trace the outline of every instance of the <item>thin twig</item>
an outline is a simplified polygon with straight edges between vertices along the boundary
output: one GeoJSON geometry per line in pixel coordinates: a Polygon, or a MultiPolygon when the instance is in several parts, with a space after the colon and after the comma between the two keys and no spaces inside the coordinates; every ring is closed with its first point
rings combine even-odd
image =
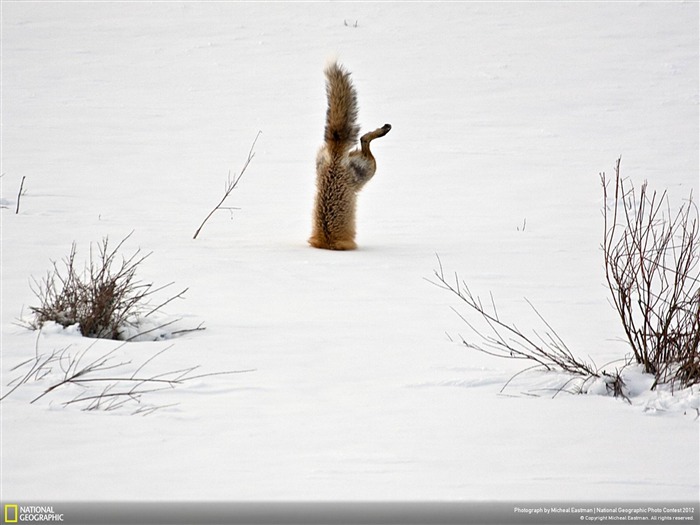
{"type": "Polygon", "coordinates": [[[238,176],[231,177],[231,173],[229,172],[224,190],[224,195],[216,206],[210,211],[194,234],[193,239],[196,239],[205,224],[216,211],[222,209],[224,203],[236,187],[255,155],[254,150],[255,145],[262,131],[258,131],[249,151],[248,156],[238,176]]]}
{"type": "Polygon", "coordinates": [[[23,194],[23,188],[26,177],[27,176],[23,176],[21,182],[17,197],[16,212],[16,214],[19,214],[20,208],[20,200],[23,194]]]}

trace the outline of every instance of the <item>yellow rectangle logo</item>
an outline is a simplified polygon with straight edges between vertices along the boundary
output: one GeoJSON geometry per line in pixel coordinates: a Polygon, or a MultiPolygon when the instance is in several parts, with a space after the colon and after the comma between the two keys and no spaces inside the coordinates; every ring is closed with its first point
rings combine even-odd
{"type": "Polygon", "coordinates": [[[4,507],[4,523],[18,523],[18,504],[6,504],[4,507]]]}

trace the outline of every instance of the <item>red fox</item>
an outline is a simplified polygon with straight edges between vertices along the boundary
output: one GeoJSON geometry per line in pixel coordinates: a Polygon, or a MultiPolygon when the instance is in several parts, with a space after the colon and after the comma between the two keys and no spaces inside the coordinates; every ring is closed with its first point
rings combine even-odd
{"type": "Polygon", "coordinates": [[[376,170],[376,162],[370,150],[370,141],[387,134],[391,129],[391,125],[387,124],[362,136],[360,140],[360,148],[350,151],[357,141],[359,130],[357,123],[357,97],[355,89],[350,79],[350,73],[337,63],[332,63],[325,69],[328,104],[324,137],[325,142],[318,152],[316,163],[317,177],[316,183],[317,189],[314,212],[312,234],[308,242],[312,247],[333,250],[351,250],[356,248],[355,237],[356,232],[355,221],[356,196],[358,191],[372,178],[376,170]]]}

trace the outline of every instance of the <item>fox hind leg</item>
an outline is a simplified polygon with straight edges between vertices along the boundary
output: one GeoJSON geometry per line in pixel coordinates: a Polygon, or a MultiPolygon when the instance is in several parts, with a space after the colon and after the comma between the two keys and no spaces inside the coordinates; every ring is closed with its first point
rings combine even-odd
{"type": "Polygon", "coordinates": [[[361,189],[363,185],[372,178],[376,170],[376,161],[370,149],[370,145],[371,141],[377,138],[385,136],[391,129],[390,123],[385,125],[363,135],[360,140],[360,149],[351,152],[349,156],[350,164],[353,172],[355,185],[357,190],[361,189]]]}
{"type": "Polygon", "coordinates": [[[362,145],[366,143],[368,148],[370,142],[373,140],[384,136],[391,130],[392,126],[389,124],[385,124],[385,125],[373,131],[367,133],[362,136],[360,140],[362,145]]]}

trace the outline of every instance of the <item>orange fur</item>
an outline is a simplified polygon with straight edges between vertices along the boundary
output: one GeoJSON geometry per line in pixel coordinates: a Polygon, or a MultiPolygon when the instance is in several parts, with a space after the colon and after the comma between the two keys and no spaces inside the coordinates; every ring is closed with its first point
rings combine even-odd
{"type": "Polygon", "coordinates": [[[350,150],[356,144],[359,131],[357,123],[357,97],[348,72],[335,62],[325,69],[328,104],[324,137],[324,144],[318,152],[316,165],[317,173],[317,191],[314,210],[312,235],[309,240],[310,245],[317,248],[336,250],[351,250],[356,248],[355,237],[356,232],[355,215],[357,193],[374,174],[376,170],[376,162],[369,147],[371,141],[388,133],[392,126],[388,124],[364,135],[360,138],[360,149],[350,150]]]}

